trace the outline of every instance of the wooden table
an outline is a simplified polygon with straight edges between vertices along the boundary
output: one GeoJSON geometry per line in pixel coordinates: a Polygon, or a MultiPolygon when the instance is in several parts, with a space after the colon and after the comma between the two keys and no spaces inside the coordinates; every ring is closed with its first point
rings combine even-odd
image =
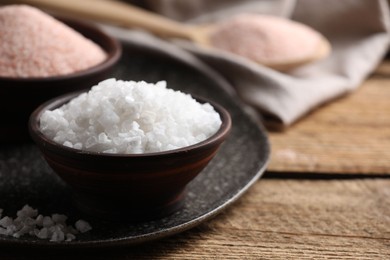
{"type": "MultiPolygon", "coordinates": [[[[236,203],[214,219],[182,234],[139,246],[112,250],[69,252],[32,252],[29,256],[33,258],[56,259],[69,259],[81,255],[85,260],[89,255],[91,259],[320,259],[390,259],[390,61],[385,61],[356,92],[352,93],[316,110],[283,132],[269,132],[273,150],[271,162],[265,176],[261,179],[236,203]]],[[[16,254],[15,250],[0,251],[0,259],[6,259],[16,254]]]]}

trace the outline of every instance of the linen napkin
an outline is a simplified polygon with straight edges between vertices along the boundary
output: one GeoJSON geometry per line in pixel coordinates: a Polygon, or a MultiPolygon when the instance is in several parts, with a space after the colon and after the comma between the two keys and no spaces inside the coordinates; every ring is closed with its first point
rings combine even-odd
{"type": "MultiPolygon", "coordinates": [[[[184,55],[189,62],[194,62],[201,66],[197,59],[211,67],[226,79],[234,88],[239,98],[244,102],[254,108],[262,115],[266,124],[281,127],[285,127],[290,125],[313,109],[328,102],[357,88],[379,63],[388,49],[389,41],[389,12],[386,0],[327,0],[269,1],[248,0],[244,1],[222,0],[209,1],[205,0],[190,1],[180,0],[151,0],[143,3],[154,11],[171,18],[188,23],[200,23],[215,22],[240,13],[252,13],[269,14],[288,17],[311,27],[323,34],[330,42],[332,46],[332,52],[330,56],[321,61],[301,67],[292,71],[282,73],[260,65],[242,57],[221,51],[201,48],[191,43],[180,41],[174,46],[169,44],[169,48],[173,48],[173,52],[180,56],[184,55]],[[180,50],[181,48],[194,55],[195,59],[190,58],[180,50]]],[[[152,36],[138,36],[138,40],[158,45],[160,40],[152,36]]]]}

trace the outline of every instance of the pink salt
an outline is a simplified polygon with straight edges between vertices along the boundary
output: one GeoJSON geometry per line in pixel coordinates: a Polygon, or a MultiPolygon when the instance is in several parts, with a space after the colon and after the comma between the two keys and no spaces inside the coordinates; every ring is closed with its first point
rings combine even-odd
{"type": "Polygon", "coordinates": [[[272,16],[253,14],[242,14],[225,21],[218,25],[216,29],[210,36],[211,43],[214,47],[240,55],[262,64],[273,64],[282,63],[306,59],[312,57],[317,52],[321,42],[321,35],[306,25],[282,18],[272,16]]]}
{"type": "Polygon", "coordinates": [[[7,77],[45,77],[63,75],[69,74],[89,68],[100,63],[106,59],[106,53],[96,44],[61,22],[41,11],[35,8],[24,5],[12,5],[0,7],[0,76],[7,77]]]}

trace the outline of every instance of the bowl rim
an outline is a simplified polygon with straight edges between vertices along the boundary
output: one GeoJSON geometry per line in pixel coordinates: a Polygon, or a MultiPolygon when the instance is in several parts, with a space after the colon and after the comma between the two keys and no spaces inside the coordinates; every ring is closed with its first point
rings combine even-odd
{"type": "Polygon", "coordinates": [[[39,120],[42,114],[47,110],[51,110],[59,107],[67,103],[72,99],[83,93],[87,93],[87,90],[82,90],[68,93],[49,100],[45,102],[35,109],[30,116],[28,124],[29,134],[38,146],[48,150],[55,151],[66,154],[70,156],[78,156],[101,157],[103,156],[109,158],[146,158],[176,155],[180,153],[186,153],[203,149],[207,149],[211,146],[222,143],[228,136],[232,127],[232,120],[228,111],[222,106],[214,101],[206,98],[191,94],[194,99],[201,103],[209,103],[220,116],[222,122],[220,128],[213,135],[202,141],[185,147],[165,151],[135,154],[129,154],[107,153],[90,151],[77,149],[65,146],[52,140],[43,134],[39,129],[39,120]]]}
{"type": "MultiPolygon", "coordinates": [[[[96,44],[105,51],[107,56],[105,60],[91,67],[78,71],[68,74],[44,77],[12,77],[0,76],[0,81],[17,82],[52,82],[64,80],[71,80],[84,77],[98,72],[106,69],[110,67],[118,61],[122,53],[122,47],[119,40],[111,36],[102,29],[95,25],[89,22],[79,19],[57,16],[51,16],[53,17],[71,28],[96,44]],[[80,28],[84,31],[92,32],[90,33],[97,35],[95,38],[99,39],[99,41],[93,40],[91,38],[84,36],[84,33],[80,32],[80,28]],[[107,47],[102,46],[101,42],[105,42],[107,47]]],[[[2,87],[7,87],[7,85],[2,87]]]]}

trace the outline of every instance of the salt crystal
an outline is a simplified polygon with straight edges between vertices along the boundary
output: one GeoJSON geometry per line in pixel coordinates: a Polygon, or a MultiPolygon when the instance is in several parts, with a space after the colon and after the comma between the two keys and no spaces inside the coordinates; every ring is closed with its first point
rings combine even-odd
{"type": "Polygon", "coordinates": [[[63,75],[87,69],[104,61],[107,55],[99,46],[71,28],[36,8],[24,5],[9,5],[0,8],[0,58],[0,76],[7,77],[43,77],[63,75]]]}
{"type": "Polygon", "coordinates": [[[83,148],[82,143],[78,142],[79,143],[75,143],[73,146],[73,148],[81,150],[83,148]]]}
{"type": "Polygon", "coordinates": [[[0,235],[9,235],[7,233],[7,229],[0,227],[0,235]]]}
{"type": "Polygon", "coordinates": [[[34,209],[28,205],[25,205],[21,210],[17,211],[17,216],[20,217],[36,217],[38,215],[38,211],[35,209],[34,209]]]}
{"type": "Polygon", "coordinates": [[[71,241],[75,239],[76,238],[74,234],[70,233],[67,233],[66,236],[66,241],[71,241]]]}
{"type": "Polygon", "coordinates": [[[76,229],[82,233],[84,233],[92,229],[88,222],[87,222],[83,220],[78,220],[75,224],[76,229]]]}
{"type": "Polygon", "coordinates": [[[69,241],[76,239],[76,234],[86,232],[92,229],[89,223],[83,220],[80,220],[75,223],[75,227],[66,224],[67,216],[62,214],[52,214],[52,216],[45,216],[38,214],[38,210],[26,205],[22,209],[17,212],[18,216],[14,219],[6,216],[0,219],[0,235],[12,236],[16,238],[19,238],[25,235],[35,236],[40,239],[48,239],[52,242],[69,241]]]}
{"type": "Polygon", "coordinates": [[[61,228],[62,227],[60,227],[56,225],[49,228],[49,233],[50,231],[51,235],[50,241],[52,242],[63,241],[65,240],[65,235],[61,228]]]}
{"type": "Polygon", "coordinates": [[[67,141],[66,141],[62,144],[65,146],[72,148],[73,146],[73,144],[71,142],[67,141]]]}
{"type": "Polygon", "coordinates": [[[7,227],[7,235],[12,235],[19,230],[18,229],[16,226],[17,225],[12,224],[8,226],[7,227]]]}
{"type": "Polygon", "coordinates": [[[62,214],[52,214],[52,220],[55,221],[53,222],[59,224],[60,223],[62,224],[66,222],[67,218],[67,216],[62,214]]]}
{"type": "Polygon", "coordinates": [[[54,223],[52,219],[48,216],[45,216],[43,219],[43,227],[49,227],[53,225],[54,223]]]}
{"type": "Polygon", "coordinates": [[[7,216],[6,216],[1,219],[0,220],[0,226],[4,227],[5,228],[6,228],[11,225],[13,224],[13,220],[7,216]]]}
{"type": "Polygon", "coordinates": [[[41,214],[37,216],[36,219],[36,223],[35,221],[36,225],[41,226],[43,226],[43,217],[44,219],[43,214],[42,216],[41,214]]]}
{"type": "Polygon", "coordinates": [[[20,238],[18,237],[25,235],[23,234],[28,234],[30,231],[34,229],[33,226],[25,225],[23,225],[18,231],[13,234],[13,237],[20,238]]]}
{"type": "Polygon", "coordinates": [[[49,236],[48,232],[48,228],[44,227],[45,228],[42,228],[36,236],[41,239],[47,239],[49,236]]]}
{"type": "Polygon", "coordinates": [[[179,91],[175,91],[166,87],[166,82],[162,81],[154,84],[144,82],[124,81],[113,79],[108,79],[92,87],[90,91],[75,98],[63,106],[52,111],[45,111],[40,118],[40,130],[48,137],[58,143],[77,149],[83,149],[90,151],[108,153],[123,153],[127,154],[157,152],[180,148],[200,142],[208,138],[218,131],[222,122],[219,115],[209,103],[201,104],[190,96],[179,91]]]}
{"type": "Polygon", "coordinates": [[[23,220],[24,225],[31,226],[37,225],[36,224],[36,220],[30,217],[27,217],[24,219],[23,220]]]}

